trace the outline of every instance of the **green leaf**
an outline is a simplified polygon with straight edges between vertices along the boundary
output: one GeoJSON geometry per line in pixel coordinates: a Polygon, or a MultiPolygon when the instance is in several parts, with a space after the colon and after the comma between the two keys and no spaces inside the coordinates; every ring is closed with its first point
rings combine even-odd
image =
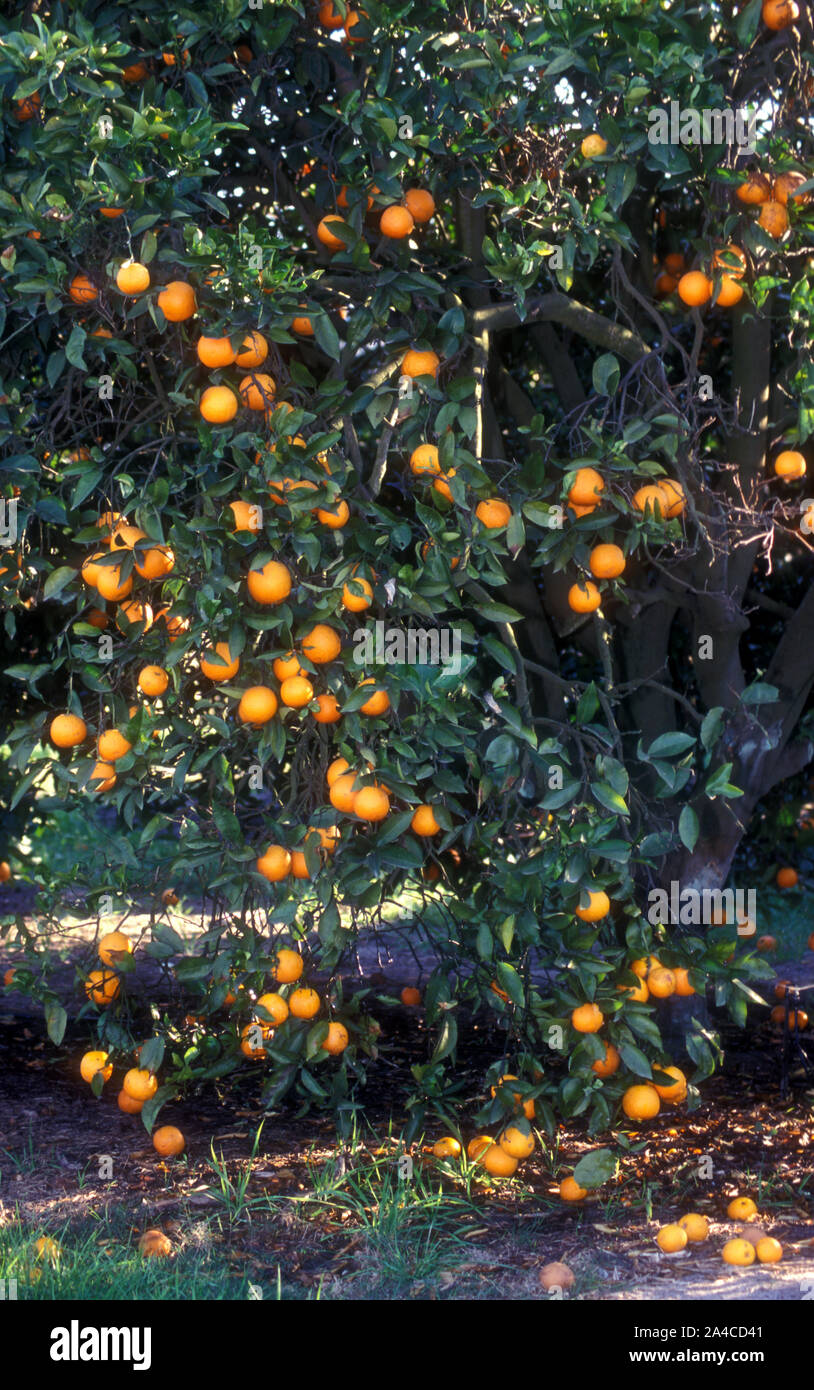
{"type": "Polygon", "coordinates": [[[478,954],[482,960],[486,961],[491,959],[493,950],[493,939],[489,923],[484,919],[479,925],[476,937],[476,947],[478,954]]]}
{"type": "Polygon", "coordinates": [[[602,355],[595,361],[592,371],[592,380],[594,389],[599,395],[612,396],[618,388],[620,377],[620,366],[614,354],[607,353],[602,355]]]}
{"type": "Polygon", "coordinates": [[[588,1189],[597,1188],[612,1178],[616,1171],[618,1159],[610,1149],[598,1149],[590,1152],[580,1159],[575,1167],[573,1176],[579,1185],[588,1189]]]}
{"type": "Polygon", "coordinates": [[[311,318],[314,331],[314,337],[319,347],[333,360],[338,361],[341,354],[341,344],[337,333],[329,317],[324,314],[316,314],[311,318]]]}
{"type": "Polygon", "coordinates": [[[618,211],[633,191],[636,183],[636,170],[634,166],[628,163],[617,162],[610,165],[605,172],[605,187],[607,192],[609,205],[614,211],[618,211]]]}
{"type": "Polygon", "coordinates": [[[744,795],[743,791],[730,782],[729,778],[732,770],[732,761],[722,765],[708,780],[705,786],[706,795],[710,797],[721,796],[725,798],[734,798],[744,795]]]}
{"type": "Polygon", "coordinates": [[[625,800],[605,782],[593,782],[591,786],[591,793],[599,803],[614,814],[627,817],[630,813],[625,800]]]}
{"type": "Polygon", "coordinates": [[[747,705],[756,705],[764,703],[774,703],[779,698],[779,691],[777,687],[767,683],[756,682],[745,688],[741,695],[741,702],[747,705]]]}
{"type": "Polygon", "coordinates": [[[695,812],[689,805],[685,805],[680,814],[678,827],[680,839],[688,851],[692,853],[697,842],[700,829],[698,817],[695,812]]]}
{"type": "Polygon", "coordinates": [[[718,740],[722,731],[724,719],[724,707],[713,707],[706,715],[703,720],[700,731],[700,741],[708,753],[718,740]]]}
{"type": "Polygon", "coordinates": [[[496,968],[496,973],[499,984],[509,996],[511,1001],[519,1007],[523,1007],[525,1000],[522,982],[514,967],[506,962],[499,962],[496,968]]]}
{"type": "Polygon", "coordinates": [[[177,1089],[175,1085],[167,1084],[159,1087],[155,1095],[144,1103],[140,1115],[143,1124],[148,1134],[150,1134],[155,1120],[162,1107],[175,1095],[177,1089]]]}
{"type": "Polygon", "coordinates": [[[76,570],[69,566],[62,566],[51,572],[46,580],[43,591],[43,598],[47,599],[57,596],[76,576],[76,570]]]}
{"type": "Polygon", "coordinates": [[[479,604],[479,613],[488,620],[501,623],[513,623],[522,620],[522,615],[511,607],[488,602],[479,604]]]}
{"type": "Polygon", "coordinates": [[[668,758],[685,752],[695,746],[695,736],[677,731],[672,731],[658,736],[653,742],[648,750],[647,758],[668,758]]]}
{"type": "Polygon", "coordinates": [[[48,1036],[55,1045],[59,1046],[63,1039],[67,1022],[67,1012],[57,1000],[49,1000],[45,1006],[45,1014],[48,1036]]]}
{"type": "Polygon", "coordinates": [[[142,1045],[138,1060],[139,1067],[154,1073],[158,1070],[164,1058],[165,1046],[164,1038],[158,1035],[151,1037],[142,1045]]]}
{"type": "Polygon", "coordinates": [[[84,371],[88,371],[83,355],[83,350],[87,335],[84,329],[76,323],[72,329],[71,333],[65,348],[65,354],[70,364],[84,371]]]}
{"type": "Polygon", "coordinates": [[[620,1055],[626,1067],[635,1075],[650,1080],[652,1076],[652,1071],[650,1062],[646,1055],[632,1043],[626,1042],[621,1042],[617,1046],[620,1055]]]}
{"type": "Polygon", "coordinates": [[[436,1062],[441,1061],[453,1051],[457,1042],[457,1023],[451,1012],[445,1012],[438,1040],[432,1054],[431,1061],[436,1062]]]}

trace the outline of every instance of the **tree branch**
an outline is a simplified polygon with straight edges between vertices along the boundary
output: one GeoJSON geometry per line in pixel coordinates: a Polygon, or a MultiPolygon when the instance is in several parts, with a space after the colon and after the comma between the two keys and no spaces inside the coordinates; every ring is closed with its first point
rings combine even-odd
{"type": "Polygon", "coordinates": [[[489,305],[471,311],[472,331],[479,335],[485,329],[494,332],[519,326],[523,323],[546,321],[561,323],[588,340],[634,363],[649,355],[651,350],[639,336],[575,300],[558,292],[551,292],[529,303],[525,317],[521,318],[515,306],[510,304],[489,305]]]}

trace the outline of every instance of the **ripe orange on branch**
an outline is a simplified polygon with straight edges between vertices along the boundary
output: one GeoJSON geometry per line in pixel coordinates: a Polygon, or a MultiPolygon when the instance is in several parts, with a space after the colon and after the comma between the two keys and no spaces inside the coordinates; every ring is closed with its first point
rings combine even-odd
{"type": "Polygon", "coordinates": [[[201,672],[211,680],[218,683],[230,681],[237,675],[240,665],[239,657],[232,658],[227,642],[218,642],[213,650],[202,652],[200,660],[201,672]]]}
{"type": "Polygon", "coordinates": [[[59,748],[67,748],[79,746],[87,738],[87,727],[84,721],[76,715],[70,714],[63,714],[55,717],[51,723],[49,733],[52,742],[59,748]]]}
{"type": "Polygon", "coordinates": [[[678,293],[683,302],[690,307],[698,307],[707,303],[711,297],[714,283],[702,272],[697,270],[686,273],[678,282],[678,293]]]}
{"type": "Polygon", "coordinates": [[[581,614],[588,614],[598,609],[602,602],[602,597],[598,588],[593,582],[588,580],[573,585],[568,592],[568,605],[574,611],[581,614]]]}
{"type": "Polygon", "coordinates": [[[280,698],[283,704],[290,708],[303,708],[313,700],[314,696],[313,684],[305,677],[295,676],[287,678],[280,686],[280,698]]]}
{"type": "Polygon", "coordinates": [[[402,361],[400,371],[402,376],[413,378],[427,375],[436,378],[440,367],[440,360],[435,352],[410,349],[405,355],[402,361]]]}
{"type": "Polygon", "coordinates": [[[147,266],[132,260],[122,264],[117,272],[116,279],[117,286],[122,293],[129,297],[136,297],[146,291],[150,285],[150,273],[147,266]]]}
{"type": "Polygon", "coordinates": [[[238,407],[238,400],[234,393],[228,386],[214,386],[206,389],[200,398],[199,409],[203,418],[210,423],[217,424],[227,423],[233,419],[237,413],[238,407]]]}
{"type": "Polygon", "coordinates": [[[245,338],[235,358],[235,365],[241,368],[252,370],[260,366],[267,358],[269,349],[265,338],[257,330],[252,330],[245,338]]]}
{"type": "Polygon", "coordinates": [[[76,304],[85,304],[90,302],[98,296],[99,291],[85,275],[79,273],[71,280],[68,291],[70,297],[76,304]]]}
{"type": "Polygon", "coordinates": [[[259,569],[250,569],[247,578],[247,586],[250,594],[255,601],[272,607],[282,602],[291,594],[292,580],[289,570],[280,562],[271,560],[259,569]]]}
{"type": "Polygon", "coordinates": [[[196,297],[193,287],[185,281],[170,281],[157,296],[157,303],[167,320],[171,322],[181,322],[190,318],[195,314],[197,307],[196,297]]]}
{"type": "Polygon", "coordinates": [[[265,686],[252,686],[243,692],[237,710],[237,715],[241,722],[258,726],[265,724],[274,716],[278,708],[277,696],[273,690],[265,686]]]}
{"type": "Polygon", "coordinates": [[[232,346],[228,337],[210,337],[202,336],[198,341],[196,349],[199,360],[205,366],[211,369],[223,368],[232,365],[235,361],[236,353],[232,346]]]}
{"type": "Polygon", "coordinates": [[[404,198],[404,202],[415,223],[424,224],[431,220],[436,210],[435,202],[429,190],[418,188],[407,189],[404,198]]]}
{"type": "Polygon", "coordinates": [[[332,251],[343,250],[346,244],[342,237],[336,235],[334,228],[342,227],[347,233],[351,230],[348,223],[342,218],[337,215],[328,215],[319,222],[316,231],[317,238],[323,246],[332,251]]]}
{"type": "Polygon", "coordinates": [[[576,1007],[571,1013],[571,1023],[575,1030],[582,1033],[594,1033],[599,1031],[605,1021],[603,1013],[595,1003],[589,1002],[576,1007]]]}
{"type": "Polygon", "coordinates": [[[625,1092],[622,1098],[622,1107],[625,1115],[631,1120],[638,1121],[654,1118],[660,1112],[660,1097],[654,1085],[650,1084],[636,1084],[629,1087],[625,1092]]]}

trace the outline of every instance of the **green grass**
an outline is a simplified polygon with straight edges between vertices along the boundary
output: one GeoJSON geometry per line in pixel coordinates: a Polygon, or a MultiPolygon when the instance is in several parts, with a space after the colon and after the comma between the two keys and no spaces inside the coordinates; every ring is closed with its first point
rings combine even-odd
{"type": "Polygon", "coordinates": [[[198,1238],[192,1243],[182,1241],[171,1258],[145,1258],[138,1252],[137,1241],[120,1217],[102,1221],[87,1220],[77,1229],[48,1230],[26,1227],[17,1219],[0,1230],[0,1280],[17,1280],[17,1298],[36,1301],[77,1299],[94,1301],[118,1299],[247,1301],[251,1295],[250,1284],[261,1287],[264,1299],[288,1301],[317,1296],[286,1284],[279,1266],[270,1266],[260,1274],[234,1273],[215,1239],[218,1226],[199,1223],[193,1228],[198,1238]],[[40,1235],[48,1235],[60,1245],[57,1258],[37,1258],[34,1245],[40,1235]]]}

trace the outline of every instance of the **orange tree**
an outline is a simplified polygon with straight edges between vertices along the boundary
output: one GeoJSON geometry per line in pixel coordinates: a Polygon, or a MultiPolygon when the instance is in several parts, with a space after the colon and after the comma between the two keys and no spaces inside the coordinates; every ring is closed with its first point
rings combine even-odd
{"type": "MultiPolygon", "coordinates": [[[[810,759],[814,592],[809,582],[813,513],[804,478],[814,424],[810,12],[795,5],[578,5],[296,4],[115,5],[32,0],[0,37],[3,138],[2,244],[4,520],[18,504],[2,567],[6,765],[17,807],[43,789],[63,804],[104,803],[114,868],[79,887],[92,903],[144,893],[138,858],[159,843],[175,855],[163,885],[183,883],[205,901],[200,934],[185,944],[162,914],[135,957],[112,948],[82,967],[76,989],[101,1046],[124,1056],[153,1020],[141,1063],[162,1081],[143,1111],[147,1123],[176,1088],[261,1061],[268,1104],[289,1091],[348,1111],[380,1038],[367,985],[348,993],[346,965],[363,933],[399,915],[407,942],[426,941],[438,960],[423,993],[433,1043],[413,1069],[412,1124],[454,1105],[458,1016],[484,1011],[504,1030],[491,1078],[510,1064],[543,1120],[584,1113],[598,1133],[618,1111],[659,1108],[650,1083],[670,1061],[657,1012],[713,982],[716,1001],[744,1018],[749,978],[765,973],[746,936],[733,965],[734,924],[655,924],[647,909],[651,888],[720,889],[759,799],[810,759]],[[139,953],[169,967],[161,995],[138,989],[139,953]]],[[[67,1016],[48,957],[29,930],[30,963],[15,982],[42,1000],[57,1041],[67,1016]]],[[[701,1016],[685,1036],[697,1081],[714,1067],[713,1039],[701,1016]]],[[[42,921],[59,911],[53,878],[38,870],[42,921]]],[[[484,1119],[516,1103],[498,1092],[484,1119]]]]}

